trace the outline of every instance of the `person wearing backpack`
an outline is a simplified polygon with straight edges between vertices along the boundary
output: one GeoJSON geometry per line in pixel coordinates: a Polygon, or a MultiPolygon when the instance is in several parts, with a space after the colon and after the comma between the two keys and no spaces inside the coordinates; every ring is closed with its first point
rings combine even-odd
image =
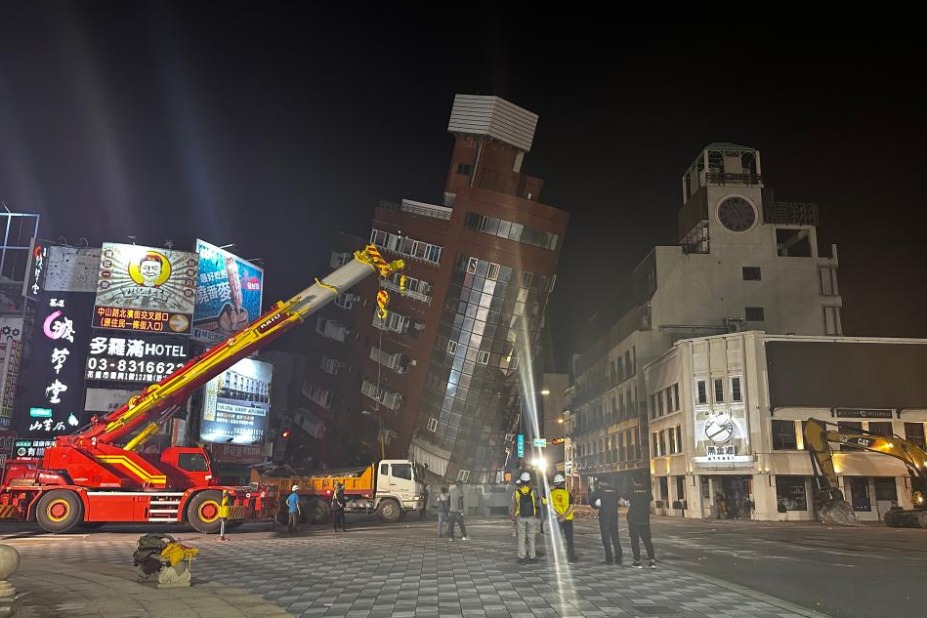
{"type": "Polygon", "coordinates": [[[517,541],[517,560],[519,564],[524,564],[526,560],[532,563],[537,562],[536,547],[536,537],[538,533],[540,510],[540,506],[537,494],[531,484],[531,475],[527,472],[523,472],[516,483],[516,489],[513,495],[511,510],[513,519],[516,525],[517,541]]]}
{"type": "Polygon", "coordinates": [[[334,531],[338,532],[339,522],[342,532],[346,532],[345,523],[345,515],[346,499],[344,491],[344,484],[341,482],[337,482],[332,499],[331,508],[333,515],[333,523],[334,531]]]}

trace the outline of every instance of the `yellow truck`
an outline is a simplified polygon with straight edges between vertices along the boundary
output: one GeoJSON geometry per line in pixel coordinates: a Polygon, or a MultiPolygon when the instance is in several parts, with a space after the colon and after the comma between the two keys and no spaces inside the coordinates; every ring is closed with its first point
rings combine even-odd
{"type": "Polygon", "coordinates": [[[287,512],[285,502],[293,485],[297,485],[303,520],[313,523],[322,523],[329,520],[331,500],[337,483],[342,482],[347,503],[346,513],[375,513],[380,521],[391,523],[401,520],[410,512],[424,508],[424,487],[425,467],[409,460],[386,459],[363,467],[319,470],[307,475],[288,474],[282,471],[266,472],[252,471],[252,481],[275,486],[280,497],[280,509],[277,521],[286,522],[287,512]]]}

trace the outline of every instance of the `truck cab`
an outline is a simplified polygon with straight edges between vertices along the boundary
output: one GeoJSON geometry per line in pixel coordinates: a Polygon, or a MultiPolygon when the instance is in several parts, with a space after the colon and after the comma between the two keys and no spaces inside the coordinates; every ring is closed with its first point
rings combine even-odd
{"type": "Polygon", "coordinates": [[[379,462],[376,477],[376,497],[378,502],[391,498],[398,502],[402,512],[423,509],[424,479],[424,470],[422,466],[409,460],[397,460],[383,460],[379,462]]]}

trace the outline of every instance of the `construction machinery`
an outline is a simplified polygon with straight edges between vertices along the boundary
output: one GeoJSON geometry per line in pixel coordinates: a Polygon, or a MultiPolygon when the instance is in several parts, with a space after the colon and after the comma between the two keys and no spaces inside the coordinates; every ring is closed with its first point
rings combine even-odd
{"type": "Polygon", "coordinates": [[[202,533],[217,532],[220,526],[220,508],[224,493],[228,498],[227,522],[233,525],[246,520],[274,518],[278,507],[278,496],[273,486],[256,484],[249,486],[220,486],[214,462],[204,447],[167,447],[159,453],[141,453],[138,449],[187,403],[194,391],[239,361],[281,336],[370,274],[386,278],[404,267],[402,259],[387,263],[373,244],[355,253],[352,260],[288,300],[277,304],[247,327],[193,359],[165,379],[146,388],[112,413],[91,419],[90,424],[69,435],[57,437],[42,457],[7,460],[0,483],[0,517],[36,522],[48,532],[66,532],[78,526],[92,527],[115,522],[188,524],[202,533]]]}
{"type": "Polygon", "coordinates": [[[811,457],[816,483],[816,500],[820,505],[818,513],[823,521],[851,525],[857,522],[855,512],[845,500],[839,484],[831,444],[835,443],[855,449],[888,455],[904,462],[911,479],[913,509],[893,508],[886,513],[884,520],[887,525],[893,527],[916,527],[927,528],[927,459],[927,453],[916,445],[895,436],[886,436],[855,429],[848,431],[838,425],[811,418],[804,425],[804,444],[811,457]],[[837,430],[829,430],[829,425],[837,430]]]}

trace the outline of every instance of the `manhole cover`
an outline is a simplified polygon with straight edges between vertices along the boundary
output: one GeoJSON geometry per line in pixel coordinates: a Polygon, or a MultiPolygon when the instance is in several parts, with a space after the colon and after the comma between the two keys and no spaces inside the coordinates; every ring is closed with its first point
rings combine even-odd
{"type": "Polygon", "coordinates": [[[677,609],[663,606],[635,606],[634,610],[644,615],[665,615],[677,613],[677,609]]]}

